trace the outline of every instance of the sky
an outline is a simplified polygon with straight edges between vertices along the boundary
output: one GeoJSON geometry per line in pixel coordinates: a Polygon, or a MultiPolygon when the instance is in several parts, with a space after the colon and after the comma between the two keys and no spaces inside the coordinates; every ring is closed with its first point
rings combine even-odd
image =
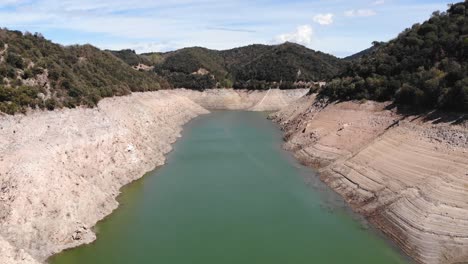
{"type": "Polygon", "coordinates": [[[215,49],[227,49],[256,43],[261,44],[277,44],[287,41],[295,42],[305,46],[341,57],[353,54],[369,47],[373,41],[387,41],[397,36],[400,32],[414,24],[428,19],[434,10],[446,11],[448,4],[458,1],[412,0],[293,0],[288,1],[276,0],[233,0],[229,1],[207,0],[181,0],[165,1],[131,0],[0,0],[0,27],[24,31],[42,33],[46,38],[63,45],[80,44],[90,44],[105,49],[134,49],[137,53],[175,50],[184,47],[199,46],[215,49]]]}

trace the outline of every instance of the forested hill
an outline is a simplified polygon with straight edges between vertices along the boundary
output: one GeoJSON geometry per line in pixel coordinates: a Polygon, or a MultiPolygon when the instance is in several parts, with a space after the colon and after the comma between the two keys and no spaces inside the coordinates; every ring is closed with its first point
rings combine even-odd
{"type": "Polygon", "coordinates": [[[387,43],[382,44],[374,51],[358,60],[353,61],[340,76],[336,78],[321,91],[321,95],[341,100],[358,99],[393,100],[397,103],[410,105],[417,108],[435,108],[458,111],[468,111],[468,1],[450,5],[447,12],[434,12],[429,20],[421,24],[416,24],[403,32],[395,39],[387,43]]]}
{"type": "Polygon", "coordinates": [[[148,91],[163,88],[181,87],[204,90],[209,88],[226,87],[257,89],[280,88],[284,89],[310,87],[314,81],[329,81],[320,92],[320,96],[336,100],[369,99],[381,101],[392,100],[399,104],[406,104],[418,108],[434,108],[468,112],[468,1],[450,5],[447,12],[434,12],[429,20],[421,24],[415,24],[387,43],[375,42],[373,47],[343,60],[328,54],[311,50],[298,44],[286,43],[279,45],[255,45],[220,51],[198,47],[186,48],[171,52],[138,54],[131,50],[113,51],[102,51],[90,45],[61,46],[45,39],[40,35],[0,29],[0,112],[13,113],[24,111],[28,108],[39,108],[74,107],[78,105],[94,106],[102,97],[127,94],[133,91],[148,91]],[[153,67],[140,67],[142,64],[153,67]],[[138,66],[136,70],[129,66],[138,66]]]}
{"type": "Polygon", "coordinates": [[[47,40],[39,34],[32,34],[0,29],[0,112],[12,113],[24,111],[29,107],[34,108],[44,108],[53,109],[57,107],[74,107],[78,105],[86,105],[93,106],[103,97],[128,94],[133,91],[145,91],[158,89],[162,86],[168,87],[167,83],[152,73],[140,72],[134,70],[109,52],[102,51],[90,45],[64,47],[47,40]]]}
{"type": "Polygon", "coordinates": [[[374,42],[372,47],[366,49],[352,55],[343,58],[343,60],[348,61],[358,60],[359,59],[374,52],[382,43],[380,42],[374,42]]]}
{"type": "MultiPolygon", "coordinates": [[[[157,73],[167,78],[174,87],[181,87],[199,89],[222,87],[257,89],[267,89],[272,87],[291,88],[296,87],[298,81],[320,81],[330,79],[342,70],[345,62],[331,55],[311,50],[301,45],[290,43],[285,43],[280,45],[252,45],[228,50],[218,51],[199,47],[187,48],[167,53],[149,53],[140,55],[140,60],[151,60],[157,73]]],[[[131,59],[132,55],[120,57],[130,64],[135,64],[136,59],[131,59]]]]}

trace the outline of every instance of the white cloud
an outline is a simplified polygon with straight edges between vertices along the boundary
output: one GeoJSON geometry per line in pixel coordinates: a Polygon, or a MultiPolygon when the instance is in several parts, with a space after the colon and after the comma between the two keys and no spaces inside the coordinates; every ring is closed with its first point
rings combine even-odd
{"type": "Polygon", "coordinates": [[[308,46],[312,43],[313,34],[313,30],[311,26],[309,25],[300,25],[302,26],[298,26],[294,32],[278,35],[275,40],[280,43],[288,41],[308,46]]]}
{"type": "Polygon", "coordinates": [[[326,14],[320,14],[316,15],[313,17],[313,21],[321,25],[329,25],[333,23],[333,19],[334,15],[332,13],[328,13],[326,14]]]}
{"type": "Polygon", "coordinates": [[[377,0],[373,2],[373,3],[371,4],[375,6],[376,5],[383,5],[385,2],[385,0],[377,0]]]}
{"type": "Polygon", "coordinates": [[[204,0],[81,0],[0,0],[0,26],[12,29],[42,32],[48,38],[61,44],[90,43],[99,47],[116,49],[125,48],[132,48],[140,52],[155,50],[162,51],[188,46],[204,46],[217,49],[226,49],[254,43],[272,44],[272,39],[277,43],[288,40],[301,43],[317,49],[329,52],[340,51],[355,51],[367,46],[372,40],[387,40],[400,32],[401,28],[424,20],[435,10],[444,10],[449,0],[433,1],[393,1],[385,0],[385,13],[369,18],[368,28],[357,27],[354,23],[360,23],[359,19],[348,19],[349,27],[328,27],[326,31],[316,33],[312,30],[319,17],[313,20],[315,15],[333,13],[332,25],[336,24],[338,16],[344,16],[343,11],[347,9],[350,16],[363,16],[375,14],[374,11],[359,11],[359,8],[377,10],[383,6],[373,5],[383,0],[335,1],[318,1],[302,0],[294,1],[294,5],[287,5],[280,1],[266,0],[260,4],[254,3],[250,0],[232,0],[228,1],[204,0]],[[355,42],[339,38],[334,42],[326,40],[334,36],[352,36],[356,38],[355,42]],[[310,24],[296,31],[297,25],[310,24]],[[327,10],[319,11],[311,14],[311,10],[327,10]],[[363,6],[355,6],[357,2],[363,6]]]}
{"type": "Polygon", "coordinates": [[[374,10],[368,9],[359,9],[355,10],[349,10],[344,12],[345,16],[352,17],[368,17],[373,16],[377,14],[374,10]]]}

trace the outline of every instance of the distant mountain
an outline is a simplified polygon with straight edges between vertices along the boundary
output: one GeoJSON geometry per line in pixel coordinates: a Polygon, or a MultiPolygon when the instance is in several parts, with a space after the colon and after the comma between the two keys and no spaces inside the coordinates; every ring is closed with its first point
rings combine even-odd
{"type": "MultiPolygon", "coordinates": [[[[151,62],[158,74],[167,78],[174,87],[181,87],[198,89],[213,88],[217,86],[254,89],[264,89],[280,85],[284,88],[293,88],[296,81],[319,81],[329,79],[337,74],[344,66],[344,62],[331,55],[311,50],[301,45],[290,43],[286,43],[279,45],[255,45],[220,51],[198,47],[186,48],[167,53],[148,53],[140,55],[144,60],[156,55],[159,60],[151,62]]],[[[128,64],[135,63],[138,59],[124,59],[128,64]]]]}
{"type": "Polygon", "coordinates": [[[127,94],[133,91],[146,91],[169,87],[168,83],[152,73],[140,72],[134,70],[109,52],[102,51],[90,45],[64,47],[46,40],[39,34],[32,34],[0,29],[0,112],[13,113],[26,110],[27,107],[53,109],[57,107],[74,107],[80,105],[94,106],[101,98],[127,94]]]}
{"type": "Polygon", "coordinates": [[[126,49],[124,50],[117,51],[107,50],[107,51],[112,53],[115,56],[119,58],[131,66],[136,66],[140,64],[148,64],[146,65],[152,64],[152,61],[144,56],[138,55],[137,55],[135,51],[130,49],[126,49]]]}
{"type": "Polygon", "coordinates": [[[403,32],[396,38],[387,43],[383,44],[376,50],[349,64],[345,71],[326,86],[319,94],[335,99],[343,100],[356,99],[393,100],[399,104],[409,105],[415,108],[434,108],[468,112],[468,1],[450,5],[447,12],[434,12],[429,20],[421,24],[416,24],[403,32]]]}
{"type": "Polygon", "coordinates": [[[270,47],[262,52],[258,52],[259,55],[253,56],[248,60],[243,63],[233,65],[232,74],[235,82],[247,82],[251,80],[271,82],[283,82],[310,81],[318,81],[327,80],[338,74],[344,65],[341,60],[331,55],[311,50],[301,45],[289,43],[270,47]]]}
{"type": "Polygon", "coordinates": [[[373,46],[371,47],[354,54],[344,58],[342,59],[346,61],[351,61],[359,59],[374,52],[377,48],[377,46],[373,46]]]}
{"type": "Polygon", "coordinates": [[[435,108],[468,112],[468,1],[450,5],[447,12],[434,12],[429,20],[421,24],[415,24],[387,43],[376,43],[370,48],[342,60],[331,55],[309,49],[298,44],[286,43],[279,45],[255,45],[220,51],[198,47],[186,48],[170,52],[137,54],[133,50],[111,51],[102,51],[90,45],[61,46],[45,39],[40,35],[0,29],[0,112],[12,113],[23,112],[28,108],[39,108],[74,107],[80,105],[94,106],[101,98],[127,94],[133,91],[149,91],[164,88],[180,87],[204,90],[209,88],[226,87],[253,89],[315,87],[313,82],[326,80],[328,84],[320,91],[320,96],[340,100],[362,99],[389,100],[419,108],[435,108]]]}

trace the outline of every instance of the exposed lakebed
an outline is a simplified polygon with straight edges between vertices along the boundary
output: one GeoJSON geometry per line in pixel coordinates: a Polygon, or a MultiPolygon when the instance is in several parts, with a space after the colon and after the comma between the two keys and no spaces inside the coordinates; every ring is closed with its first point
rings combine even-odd
{"type": "Polygon", "coordinates": [[[49,259],[51,264],[104,264],[151,263],[174,264],[198,263],[202,264],[245,263],[267,264],[302,263],[407,263],[407,259],[350,211],[333,191],[320,182],[312,170],[300,165],[286,152],[281,149],[281,131],[265,117],[264,113],[233,111],[220,111],[196,118],[184,127],[183,137],[174,145],[174,151],[168,155],[167,164],[149,173],[140,180],[124,188],[119,200],[121,207],[95,227],[99,237],[94,243],[66,251],[49,259]]]}

